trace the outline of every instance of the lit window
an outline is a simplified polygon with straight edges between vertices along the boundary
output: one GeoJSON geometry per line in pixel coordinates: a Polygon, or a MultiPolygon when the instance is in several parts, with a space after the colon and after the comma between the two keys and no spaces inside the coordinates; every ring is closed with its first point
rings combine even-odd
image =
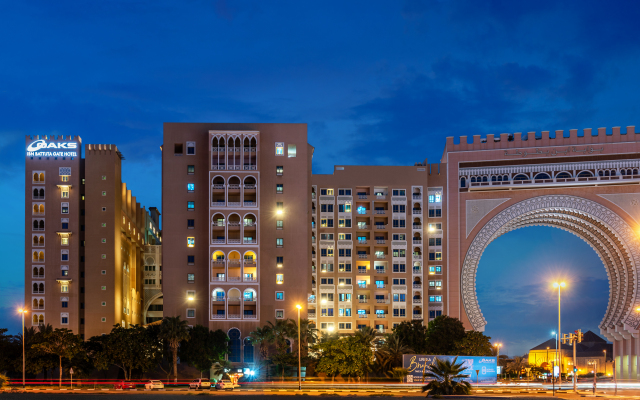
{"type": "Polygon", "coordinates": [[[193,237],[188,237],[187,240],[188,247],[194,247],[195,243],[195,238],[193,237]]]}
{"type": "Polygon", "coordinates": [[[188,309],[187,312],[187,318],[195,318],[195,309],[188,309]]]}
{"type": "Polygon", "coordinates": [[[61,287],[61,293],[68,293],[68,284],[62,284],[61,287]]]}
{"type": "Polygon", "coordinates": [[[346,213],[347,212],[351,212],[351,204],[349,203],[345,203],[344,208],[346,213]]]}
{"type": "Polygon", "coordinates": [[[276,319],[284,319],[284,310],[276,310],[276,319]]]}
{"type": "Polygon", "coordinates": [[[276,170],[277,175],[283,175],[283,166],[278,166],[277,165],[276,170]]]}
{"type": "Polygon", "coordinates": [[[189,183],[188,182],[187,187],[188,192],[193,192],[195,189],[195,184],[193,183],[189,183]]]}
{"type": "Polygon", "coordinates": [[[276,192],[278,193],[282,193],[283,191],[283,184],[277,184],[276,187],[276,192]]]}
{"type": "Polygon", "coordinates": [[[188,165],[187,173],[190,174],[194,174],[195,172],[195,166],[193,165],[188,165]]]}
{"type": "Polygon", "coordinates": [[[68,182],[70,177],[68,175],[65,175],[61,176],[62,183],[63,182],[68,182]]]}
{"type": "Polygon", "coordinates": [[[195,207],[195,202],[193,201],[188,201],[188,210],[193,210],[195,207]]]}
{"type": "Polygon", "coordinates": [[[327,195],[329,195],[333,196],[334,194],[334,190],[332,189],[327,189],[327,195]]]}
{"type": "Polygon", "coordinates": [[[279,229],[283,229],[283,220],[277,220],[276,223],[276,228],[279,229]]]}
{"type": "Polygon", "coordinates": [[[283,282],[283,274],[276,274],[276,283],[278,284],[282,284],[283,282]]]}
{"type": "Polygon", "coordinates": [[[284,143],[282,142],[276,142],[275,145],[275,155],[278,156],[284,156],[284,143]]]}
{"type": "Polygon", "coordinates": [[[68,186],[65,186],[61,187],[61,198],[69,198],[69,188],[68,186]]]}
{"type": "Polygon", "coordinates": [[[68,237],[61,237],[61,245],[69,245],[69,241],[68,237]]]}
{"type": "Polygon", "coordinates": [[[292,144],[289,144],[288,147],[288,158],[291,158],[296,157],[296,145],[292,144]]]}
{"type": "Polygon", "coordinates": [[[284,299],[284,292],[280,291],[278,292],[276,292],[276,300],[283,301],[284,299]]]}
{"type": "Polygon", "coordinates": [[[61,213],[64,214],[69,214],[69,203],[61,203],[61,213]]]}
{"type": "Polygon", "coordinates": [[[187,274],[187,277],[188,283],[194,283],[195,279],[195,274],[191,273],[187,274]]]}
{"type": "Polygon", "coordinates": [[[106,259],[106,254],[102,254],[101,257],[102,259],[106,259]]]}
{"type": "Polygon", "coordinates": [[[283,245],[283,238],[278,238],[277,237],[276,242],[277,247],[282,247],[283,245]]]}

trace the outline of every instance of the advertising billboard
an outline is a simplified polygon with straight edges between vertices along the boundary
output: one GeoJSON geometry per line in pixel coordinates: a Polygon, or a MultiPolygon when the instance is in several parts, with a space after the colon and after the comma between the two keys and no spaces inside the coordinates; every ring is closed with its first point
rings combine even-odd
{"type": "Polygon", "coordinates": [[[436,358],[444,361],[448,360],[453,361],[457,356],[457,363],[463,363],[464,370],[463,374],[468,375],[464,380],[472,383],[497,383],[497,357],[459,356],[429,355],[413,355],[403,355],[403,367],[409,371],[409,375],[405,378],[407,383],[424,383],[423,375],[427,370],[427,366],[435,363],[436,358]]]}

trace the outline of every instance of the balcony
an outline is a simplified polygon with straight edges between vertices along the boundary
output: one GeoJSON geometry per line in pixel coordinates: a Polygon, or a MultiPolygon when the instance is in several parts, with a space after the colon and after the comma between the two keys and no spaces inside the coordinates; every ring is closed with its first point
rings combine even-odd
{"type": "Polygon", "coordinates": [[[420,224],[413,224],[413,229],[416,230],[420,230],[422,229],[422,225],[420,224]]]}
{"type": "Polygon", "coordinates": [[[228,319],[241,319],[242,315],[240,314],[229,314],[228,317],[228,319]]]}
{"type": "Polygon", "coordinates": [[[358,259],[367,259],[369,258],[369,254],[358,254],[358,259]]]}
{"type": "Polygon", "coordinates": [[[366,274],[367,272],[367,270],[363,268],[364,269],[358,269],[357,273],[360,274],[366,274]]]}
{"type": "Polygon", "coordinates": [[[230,184],[228,186],[230,191],[231,190],[238,190],[240,189],[240,185],[238,184],[230,184]]]}
{"type": "Polygon", "coordinates": [[[386,244],[387,240],[383,239],[376,239],[376,244],[382,244],[382,245],[386,244]]]}
{"type": "Polygon", "coordinates": [[[253,221],[245,221],[244,224],[245,227],[255,227],[257,226],[257,222],[253,221]]]}
{"type": "Polygon", "coordinates": [[[241,277],[228,277],[227,280],[229,282],[241,282],[241,277]]]}
{"type": "Polygon", "coordinates": [[[308,304],[314,304],[316,303],[316,299],[314,298],[309,298],[308,300],[308,304]]]}
{"type": "Polygon", "coordinates": [[[44,289],[42,290],[32,290],[32,294],[43,294],[45,293],[44,289]]]}
{"type": "Polygon", "coordinates": [[[387,229],[387,225],[381,224],[376,224],[376,229],[380,230],[387,229]]]}
{"type": "Polygon", "coordinates": [[[387,198],[386,194],[376,194],[375,196],[375,200],[385,200],[387,198]]]}
{"type": "Polygon", "coordinates": [[[383,289],[387,287],[387,284],[385,283],[375,283],[376,290],[377,289],[383,289]]]}
{"type": "Polygon", "coordinates": [[[244,207],[257,207],[257,202],[251,201],[245,201],[244,203],[244,207]]]}
{"type": "Polygon", "coordinates": [[[223,244],[225,243],[225,239],[212,239],[212,244],[223,244]]]}
{"type": "Polygon", "coordinates": [[[377,215],[385,215],[387,210],[374,210],[374,212],[373,213],[377,215]]]}
{"type": "Polygon", "coordinates": [[[368,318],[369,314],[358,314],[358,317],[359,319],[364,318],[368,318]]]}
{"type": "Polygon", "coordinates": [[[416,289],[420,289],[422,288],[422,284],[420,283],[415,283],[414,281],[413,286],[413,288],[416,289]]]}
{"type": "Polygon", "coordinates": [[[244,189],[249,190],[254,190],[256,189],[256,185],[254,184],[246,184],[245,186],[244,184],[244,189]]]}
{"type": "Polygon", "coordinates": [[[212,314],[211,317],[213,319],[225,319],[226,317],[226,315],[224,314],[212,314]]]}
{"type": "Polygon", "coordinates": [[[228,301],[231,302],[240,302],[242,298],[237,296],[230,296],[232,297],[228,297],[228,301]]]}
{"type": "Polygon", "coordinates": [[[420,239],[413,239],[413,244],[416,245],[422,245],[422,240],[420,239]]]}
{"type": "Polygon", "coordinates": [[[369,230],[370,228],[370,226],[366,224],[358,224],[357,229],[362,230],[369,230]]]}
{"type": "Polygon", "coordinates": [[[32,304],[32,310],[45,310],[45,306],[44,305],[40,306],[39,305],[37,306],[33,306],[32,304]]]}
{"type": "Polygon", "coordinates": [[[257,244],[257,239],[244,239],[243,243],[246,244],[257,244]]]}
{"type": "Polygon", "coordinates": [[[217,266],[224,266],[225,264],[225,260],[223,259],[215,259],[217,260],[212,260],[212,264],[213,264],[217,266]]]}
{"type": "Polygon", "coordinates": [[[358,303],[365,304],[367,304],[369,299],[365,298],[359,298],[358,301],[358,303]]]}
{"type": "Polygon", "coordinates": [[[246,282],[257,282],[257,277],[244,277],[243,281],[246,282]]]}
{"type": "Polygon", "coordinates": [[[384,254],[376,254],[376,259],[386,259],[386,256],[388,255],[384,254]]]}
{"type": "Polygon", "coordinates": [[[211,282],[224,282],[226,278],[224,277],[219,277],[215,276],[217,277],[211,277],[211,282]]]}
{"type": "Polygon", "coordinates": [[[256,264],[256,260],[254,259],[244,259],[244,264],[256,264]]]}
{"type": "Polygon", "coordinates": [[[376,299],[376,303],[381,304],[390,304],[390,299],[386,298],[387,299],[376,299]]]}
{"type": "Polygon", "coordinates": [[[367,215],[369,210],[365,209],[358,209],[357,211],[357,215],[367,215]]]}
{"type": "Polygon", "coordinates": [[[376,318],[381,319],[385,319],[387,314],[385,313],[376,313],[375,316],[376,318]]]}
{"type": "Polygon", "coordinates": [[[422,319],[422,314],[413,314],[412,319],[415,320],[422,320],[423,318],[422,319]]]}
{"type": "Polygon", "coordinates": [[[368,195],[364,194],[358,194],[358,199],[363,200],[368,200],[368,195]]]}
{"type": "Polygon", "coordinates": [[[422,299],[415,299],[414,297],[413,302],[415,304],[420,304],[422,303],[422,299]]]}
{"type": "Polygon", "coordinates": [[[412,197],[414,200],[420,200],[422,199],[422,195],[420,194],[413,194],[412,197]]]}
{"type": "Polygon", "coordinates": [[[375,271],[377,274],[383,274],[387,272],[388,271],[384,268],[376,268],[375,271]]]}
{"type": "Polygon", "coordinates": [[[358,289],[367,289],[369,285],[367,284],[366,284],[361,283],[357,285],[358,287],[358,289]]]}
{"type": "Polygon", "coordinates": [[[241,222],[239,221],[229,221],[228,224],[230,227],[237,227],[241,226],[241,222]]]}
{"type": "Polygon", "coordinates": [[[241,205],[241,203],[239,202],[229,202],[226,204],[230,207],[240,207],[241,205]]]}
{"type": "Polygon", "coordinates": [[[241,243],[241,239],[229,239],[227,240],[228,244],[239,244],[241,243]]]}
{"type": "Polygon", "coordinates": [[[358,239],[358,244],[367,244],[367,239],[358,239]]]}
{"type": "Polygon", "coordinates": [[[422,274],[422,268],[420,267],[416,268],[415,266],[413,269],[413,274],[422,274]]]}
{"type": "Polygon", "coordinates": [[[223,184],[215,184],[211,186],[213,187],[211,188],[215,189],[219,189],[223,190],[225,189],[225,185],[223,184]]]}
{"type": "Polygon", "coordinates": [[[225,297],[223,296],[213,296],[212,299],[213,302],[223,302],[225,301],[225,297]]]}
{"type": "Polygon", "coordinates": [[[244,319],[257,319],[257,315],[251,314],[245,314],[244,317],[244,319]]]}
{"type": "Polygon", "coordinates": [[[413,257],[414,260],[420,260],[422,259],[422,255],[418,255],[414,254],[413,257]]]}
{"type": "Polygon", "coordinates": [[[413,215],[420,215],[422,214],[422,210],[420,209],[414,209],[412,210],[413,215]]]}

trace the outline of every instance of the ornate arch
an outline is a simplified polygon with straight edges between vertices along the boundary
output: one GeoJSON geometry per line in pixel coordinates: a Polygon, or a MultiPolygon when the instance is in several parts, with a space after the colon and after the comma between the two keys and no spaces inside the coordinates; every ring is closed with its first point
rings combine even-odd
{"type": "Polygon", "coordinates": [[[631,333],[636,333],[640,318],[634,310],[640,305],[637,284],[638,275],[637,266],[640,262],[640,247],[637,234],[633,230],[619,215],[603,205],[581,197],[557,195],[533,197],[508,207],[486,222],[469,247],[462,266],[461,283],[462,299],[466,314],[475,330],[484,330],[486,322],[479,307],[475,291],[477,268],[484,249],[494,240],[503,234],[522,227],[539,225],[555,227],[572,233],[584,240],[595,250],[606,268],[610,284],[610,295],[608,307],[600,326],[601,332],[611,340],[631,337],[631,333]]]}

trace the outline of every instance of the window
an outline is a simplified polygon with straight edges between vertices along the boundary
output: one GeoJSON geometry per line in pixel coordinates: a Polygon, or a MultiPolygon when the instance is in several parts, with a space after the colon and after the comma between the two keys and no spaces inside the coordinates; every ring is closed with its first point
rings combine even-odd
{"type": "Polygon", "coordinates": [[[101,290],[106,290],[106,286],[101,286],[101,290]]]}
{"type": "Polygon", "coordinates": [[[181,144],[174,144],[174,154],[177,155],[182,155],[183,153],[183,144],[179,143],[181,144]]]}
{"type": "Polygon", "coordinates": [[[283,238],[278,238],[277,237],[276,242],[277,247],[283,247],[283,238]]]}
{"type": "Polygon", "coordinates": [[[187,243],[188,247],[194,247],[195,245],[195,238],[193,237],[188,237],[187,239],[187,243]]]}
{"type": "Polygon", "coordinates": [[[62,301],[61,304],[61,308],[68,308],[68,301],[62,301]]]}
{"type": "Polygon", "coordinates": [[[275,145],[275,155],[278,156],[284,156],[284,142],[276,142],[275,145]]]}
{"type": "Polygon", "coordinates": [[[278,214],[281,214],[283,210],[283,202],[276,202],[276,209],[278,214]]]}
{"type": "Polygon", "coordinates": [[[339,264],[339,272],[351,272],[351,264],[349,263],[343,263],[339,264]]]}
{"type": "Polygon", "coordinates": [[[195,318],[195,309],[187,309],[187,318],[195,318]]]}
{"type": "Polygon", "coordinates": [[[402,278],[394,278],[393,281],[393,285],[406,285],[406,279],[402,278]]]}
{"type": "Polygon", "coordinates": [[[278,284],[282,284],[283,282],[283,274],[276,274],[276,283],[278,284]]]}
{"type": "Polygon", "coordinates": [[[67,250],[61,250],[61,260],[64,261],[68,261],[69,259],[69,251],[67,250]]]}
{"type": "Polygon", "coordinates": [[[284,310],[277,310],[275,311],[276,313],[276,319],[284,319],[284,310]]]}
{"type": "Polygon", "coordinates": [[[193,201],[188,201],[188,210],[194,210],[195,206],[195,202],[193,201]]]}
{"type": "Polygon", "coordinates": [[[101,274],[104,275],[106,275],[106,270],[101,270],[101,274]]]}
{"type": "Polygon", "coordinates": [[[191,273],[188,273],[187,276],[188,283],[194,283],[195,281],[195,274],[191,273]]]}
{"type": "MultiPolygon", "coordinates": [[[[334,282],[333,278],[322,278],[321,280],[321,284],[333,284],[334,282]]],[[[331,297],[331,301],[333,301],[332,298],[333,298],[333,294],[329,294],[331,297]]]]}
{"type": "Polygon", "coordinates": [[[442,302],[442,296],[429,296],[429,302],[442,302]]]}
{"type": "Polygon", "coordinates": [[[283,184],[276,184],[276,192],[279,193],[283,193],[283,184]]]}
{"type": "Polygon", "coordinates": [[[61,316],[61,324],[68,324],[69,322],[69,314],[67,313],[62,313],[61,316]]]}
{"type": "Polygon", "coordinates": [[[187,174],[191,175],[195,173],[195,166],[193,165],[188,165],[187,168],[187,174]]]}
{"type": "Polygon", "coordinates": [[[101,259],[106,259],[106,254],[102,254],[101,257],[101,259]]]}
{"type": "Polygon", "coordinates": [[[69,187],[67,186],[61,186],[61,198],[69,198],[69,187]]]}
{"type": "Polygon", "coordinates": [[[102,317],[101,320],[101,322],[106,322],[106,318],[104,317],[102,317]]]}
{"type": "Polygon", "coordinates": [[[279,229],[283,229],[283,220],[277,220],[276,223],[276,228],[279,229]]]}
{"type": "Polygon", "coordinates": [[[190,155],[195,155],[195,142],[188,142],[186,143],[187,147],[187,154],[190,155]]]}
{"type": "Polygon", "coordinates": [[[296,157],[296,145],[292,144],[289,144],[288,147],[288,158],[292,158],[296,157]]]}
{"type": "Polygon", "coordinates": [[[395,293],[393,295],[393,301],[396,302],[405,302],[406,300],[406,296],[405,294],[395,293]]]}
{"type": "Polygon", "coordinates": [[[406,192],[405,190],[393,190],[392,192],[393,196],[405,196],[406,192]]]}
{"type": "Polygon", "coordinates": [[[195,189],[195,184],[193,183],[189,183],[188,182],[187,187],[188,192],[193,192],[195,189]]]}
{"type": "Polygon", "coordinates": [[[105,212],[106,211],[106,207],[102,207],[102,211],[105,212]]]}
{"type": "MultiPolygon", "coordinates": [[[[188,255],[187,257],[187,261],[189,265],[193,265],[195,262],[195,256],[193,255],[188,255]]],[[[155,271],[155,268],[154,269],[155,271]]]]}
{"type": "Polygon", "coordinates": [[[406,268],[405,264],[394,264],[393,267],[393,272],[397,272],[402,273],[406,272],[406,268]]]}
{"type": "Polygon", "coordinates": [[[61,203],[61,213],[64,214],[69,214],[69,203],[61,203]]]}
{"type": "Polygon", "coordinates": [[[283,166],[276,166],[276,174],[279,175],[283,175],[283,166]]]}
{"type": "Polygon", "coordinates": [[[277,256],[276,258],[276,262],[279,267],[281,267],[283,263],[283,256],[277,256]]]}
{"type": "Polygon", "coordinates": [[[351,285],[352,280],[350,279],[352,278],[340,278],[339,281],[339,285],[351,285]]]}
{"type": "Polygon", "coordinates": [[[285,300],[284,299],[284,292],[282,291],[277,291],[276,294],[276,300],[281,301],[285,300]]]}
{"type": "Polygon", "coordinates": [[[68,284],[61,284],[61,293],[68,293],[69,289],[68,288],[68,284]]]}
{"type": "Polygon", "coordinates": [[[434,224],[429,224],[428,229],[429,227],[429,231],[437,230],[441,230],[442,228],[442,224],[440,223],[432,223],[434,224]]]}
{"type": "Polygon", "coordinates": [[[188,219],[187,221],[187,225],[188,229],[194,229],[195,221],[194,219],[188,219]]]}

